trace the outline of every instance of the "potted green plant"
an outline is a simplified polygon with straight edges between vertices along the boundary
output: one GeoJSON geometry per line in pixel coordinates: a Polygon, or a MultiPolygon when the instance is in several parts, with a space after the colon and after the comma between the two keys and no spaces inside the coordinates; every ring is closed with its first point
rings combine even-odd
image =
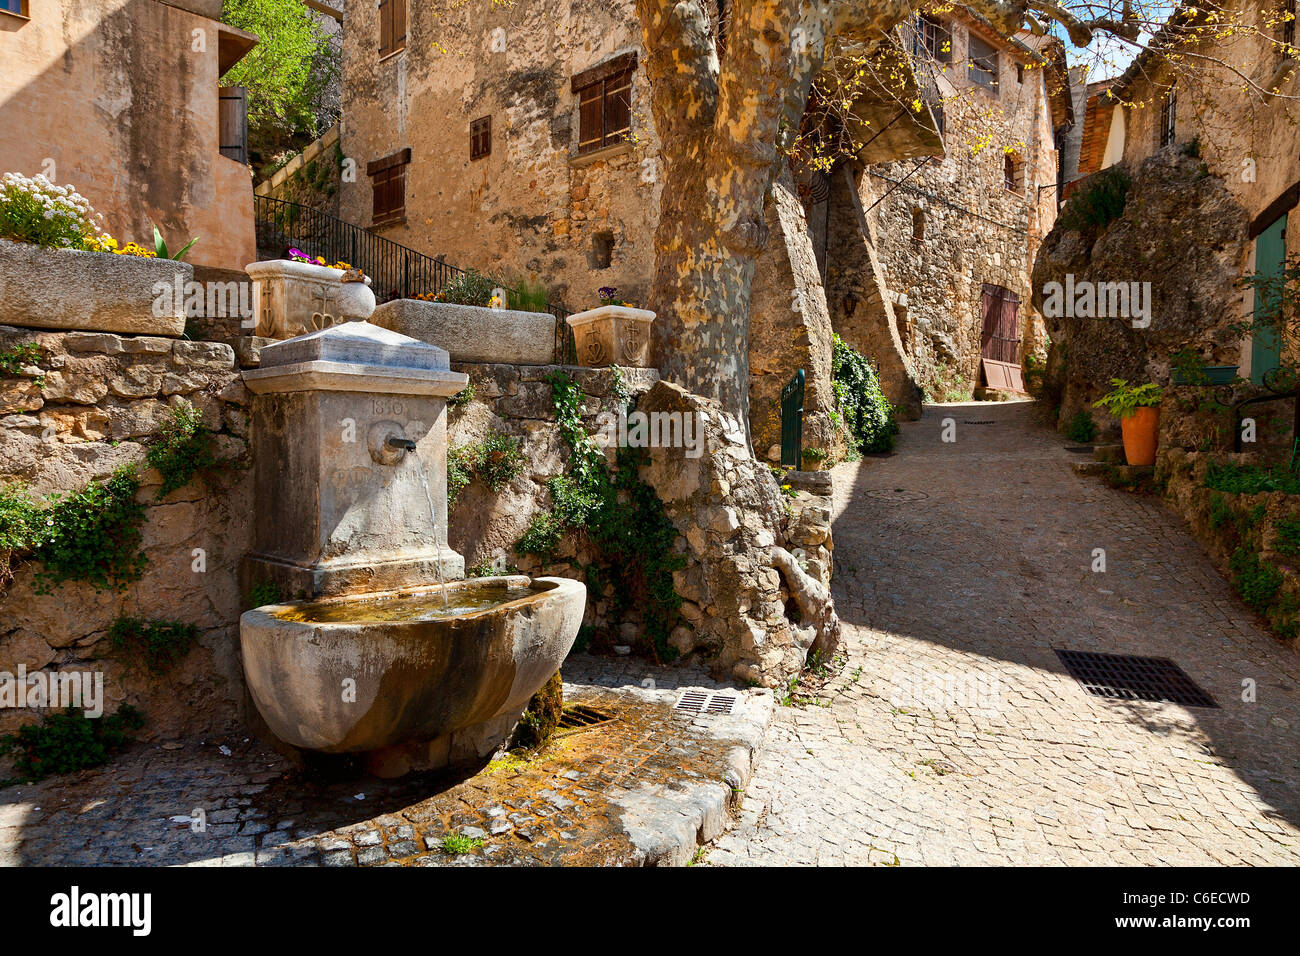
{"type": "Polygon", "coordinates": [[[1131,386],[1125,379],[1111,379],[1112,391],[1094,403],[1094,407],[1103,408],[1120,420],[1126,459],[1129,465],[1154,465],[1158,438],[1159,406],[1162,399],[1162,388],[1154,382],[1131,386]]]}

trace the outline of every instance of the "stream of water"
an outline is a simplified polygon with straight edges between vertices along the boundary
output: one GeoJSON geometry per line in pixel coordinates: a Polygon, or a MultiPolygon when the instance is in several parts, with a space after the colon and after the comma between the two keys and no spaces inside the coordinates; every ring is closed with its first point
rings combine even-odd
{"type": "Polygon", "coordinates": [[[446,585],[441,558],[441,545],[438,535],[438,520],[426,473],[421,460],[414,452],[410,452],[410,457],[414,459],[428,506],[433,528],[437,570],[437,576],[441,591],[444,611],[448,608],[448,601],[446,585]]]}

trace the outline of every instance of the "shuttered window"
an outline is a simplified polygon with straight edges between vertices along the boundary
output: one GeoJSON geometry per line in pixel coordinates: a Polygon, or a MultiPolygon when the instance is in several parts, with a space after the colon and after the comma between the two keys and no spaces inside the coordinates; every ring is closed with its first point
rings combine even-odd
{"type": "Polygon", "coordinates": [[[405,174],[411,158],[411,148],[406,148],[379,160],[368,163],[367,172],[372,180],[373,208],[372,213],[372,225],[381,225],[405,217],[405,174]]]}
{"type": "Polygon", "coordinates": [[[248,160],[247,137],[247,90],[242,87],[219,87],[219,148],[221,154],[242,164],[246,164],[248,160]]]}
{"type": "Polygon", "coordinates": [[[379,5],[379,54],[381,58],[405,48],[407,32],[407,0],[380,0],[379,5]]]}
{"type": "Polygon", "coordinates": [[[969,79],[996,95],[998,90],[999,59],[997,49],[972,33],[968,35],[969,49],[969,79]]]}
{"type": "Polygon", "coordinates": [[[631,124],[631,87],[636,61],[636,53],[626,54],[576,76],[572,80],[572,91],[578,97],[579,120],[579,153],[588,152],[623,141],[629,136],[631,124]]]}
{"type": "Polygon", "coordinates": [[[914,51],[916,55],[926,55],[941,63],[951,63],[952,43],[950,29],[939,21],[930,17],[922,15],[917,18],[914,51]]]}
{"type": "Polygon", "coordinates": [[[492,125],[491,116],[486,116],[471,122],[470,129],[470,160],[476,160],[488,156],[491,152],[491,137],[492,125]]]}

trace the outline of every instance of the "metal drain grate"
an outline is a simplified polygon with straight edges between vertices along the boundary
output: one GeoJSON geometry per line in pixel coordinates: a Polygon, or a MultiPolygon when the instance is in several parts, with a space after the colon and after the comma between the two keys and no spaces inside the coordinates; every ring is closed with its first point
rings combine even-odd
{"type": "Polygon", "coordinates": [[[879,500],[897,502],[907,502],[927,499],[929,495],[923,492],[900,489],[870,489],[865,492],[866,496],[879,500]]]}
{"type": "Polygon", "coordinates": [[[991,425],[995,424],[995,420],[963,420],[962,424],[969,425],[991,425]]]}
{"type": "Polygon", "coordinates": [[[722,714],[731,714],[737,699],[734,695],[702,692],[698,691],[685,691],[674,706],[674,709],[695,713],[722,714]]]}
{"type": "Polygon", "coordinates": [[[574,732],[586,730],[613,722],[619,718],[585,705],[577,704],[564,707],[558,723],[558,732],[574,732]]]}
{"type": "Polygon", "coordinates": [[[1198,707],[1215,708],[1219,706],[1209,694],[1201,688],[1177,665],[1169,659],[1053,649],[1067,670],[1093,696],[1127,700],[1160,701],[1198,707]]]}

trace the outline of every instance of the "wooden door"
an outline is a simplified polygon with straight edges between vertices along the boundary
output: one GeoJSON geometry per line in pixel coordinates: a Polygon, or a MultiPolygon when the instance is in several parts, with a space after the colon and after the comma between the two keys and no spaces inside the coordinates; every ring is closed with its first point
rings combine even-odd
{"type": "Polygon", "coordinates": [[[1023,375],[1019,363],[1020,334],[1018,313],[1019,299],[1015,293],[1000,286],[985,284],[982,291],[981,308],[982,325],[981,336],[981,362],[986,386],[1000,390],[1024,392],[1023,375]]]}

